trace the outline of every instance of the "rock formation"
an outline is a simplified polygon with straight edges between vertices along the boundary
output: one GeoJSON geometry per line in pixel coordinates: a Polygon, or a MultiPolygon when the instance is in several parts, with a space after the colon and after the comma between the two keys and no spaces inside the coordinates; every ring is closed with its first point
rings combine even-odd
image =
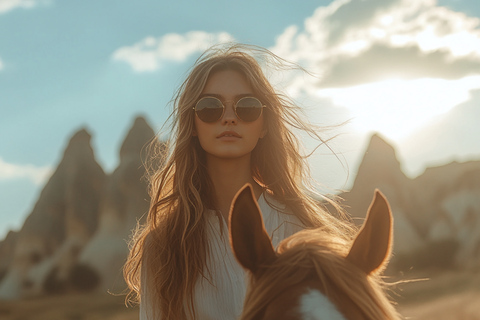
{"type": "Polygon", "coordinates": [[[373,135],[368,146],[363,159],[358,169],[355,181],[351,191],[342,195],[348,208],[348,212],[355,218],[363,218],[356,221],[360,224],[363,221],[374,192],[376,188],[380,189],[387,197],[394,215],[395,222],[394,227],[394,238],[395,252],[405,252],[423,247],[423,240],[416,229],[414,224],[411,223],[409,213],[412,212],[411,193],[411,180],[405,176],[401,169],[400,163],[397,158],[394,148],[385,141],[379,135],[373,135]]]}
{"type": "Polygon", "coordinates": [[[43,282],[47,275],[54,267],[58,272],[58,277],[62,278],[66,277],[66,273],[74,262],[81,248],[86,244],[97,228],[100,199],[105,180],[105,174],[95,159],[93,150],[90,145],[91,135],[84,128],[73,135],[64,153],[63,158],[41,193],[38,200],[17,236],[12,260],[0,286],[0,298],[10,298],[41,292],[43,282]]]}
{"type": "Polygon", "coordinates": [[[45,186],[33,210],[18,233],[11,233],[0,245],[0,298],[6,299],[38,294],[43,292],[52,293],[66,292],[76,289],[91,289],[96,288],[103,290],[115,288],[115,284],[124,285],[120,271],[127,254],[127,240],[131,231],[148,209],[149,203],[146,181],[142,178],[145,172],[142,161],[142,148],[156,135],[143,118],[139,117],[135,121],[120,150],[120,164],[112,174],[107,176],[96,161],[90,142],[91,136],[84,128],[73,135],[56,170],[45,186]]]}
{"type": "MultiPolygon", "coordinates": [[[[379,188],[388,197],[394,216],[394,254],[403,259],[410,254],[412,264],[424,265],[438,263],[464,268],[468,266],[472,267],[480,265],[480,161],[460,163],[455,162],[442,166],[427,169],[423,174],[414,179],[409,179],[403,174],[393,148],[378,135],[373,135],[366,151],[351,191],[342,195],[350,213],[355,217],[363,218],[370,202],[374,189],[379,188]]],[[[441,268],[447,265],[437,265],[441,268]]]]}
{"type": "MultiPolygon", "coordinates": [[[[138,117],[125,138],[119,153],[120,163],[113,173],[106,175],[96,161],[90,143],[90,134],[84,129],[73,135],[55,172],[45,186],[34,208],[20,231],[10,232],[5,240],[0,243],[0,299],[15,298],[43,292],[67,292],[73,290],[96,290],[119,292],[125,288],[121,270],[127,255],[127,240],[138,222],[145,218],[149,205],[143,160],[145,145],[156,135],[144,119],[138,117]]],[[[410,179],[404,175],[394,149],[378,135],[373,135],[359,167],[354,184],[350,192],[342,194],[348,211],[360,225],[372,198],[374,189],[378,188],[388,197],[394,216],[394,263],[406,268],[427,266],[471,268],[480,266],[480,161],[450,164],[428,169],[416,179],[410,179]]]]}
{"type": "Polygon", "coordinates": [[[14,254],[15,245],[17,241],[18,236],[18,232],[14,231],[9,231],[6,237],[0,244],[0,283],[6,274],[11,263],[12,263],[14,254]]]}
{"type": "Polygon", "coordinates": [[[153,131],[143,118],[137,118],[133,126],[127,135],[120,150],[120,163],[114,172],[108,177],[100,208],[100,223],[95,235],[84,249],[80,255],[79,261],[84,264],[90,266],[100,275],[101,281],[100,287],[104,290],[114,290],[125,287],[121,270],[128,252],[126,240],[139,220],[146,215],[149,207],[149,197],[147,193],[147,184],[144,177],[145,173],[142,156],[142,149],[155,135],[153,131]]]}
{"type": "Polygon", "coordinates": [[[425,234],[428,242],[452,241],[458,244],[458,248],[454,261],[457,266],[471,267],[480,265],[480,160],[461,163],[453,162],[447,165],[428,169],[420,176],[414,180],[414,192],[418,197],[417,202],[422,214],[416,214],[414,222],[425,234]]]}

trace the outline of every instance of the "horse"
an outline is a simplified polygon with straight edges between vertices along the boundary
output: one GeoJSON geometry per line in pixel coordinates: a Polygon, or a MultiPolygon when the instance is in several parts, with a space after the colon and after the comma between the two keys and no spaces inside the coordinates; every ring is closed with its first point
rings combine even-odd
{"type": "Polygon", "coordinates": [[[251,186],[247,184],[239,190],[233,200],[229,215],[229,229],[230,243],[236,259],[250,274],[248,287],[241,320],[381,320],[395,320],[401,318],[388,298],[386,292],[386,285],[380,275],[388,263],[392,249],[392,231],[393,219],[389,205],[385,197],[380,191],[376,190],[365,221],[353,241],[333,240],[320,228],[301,231],[283,240],[275,252],[270,238],[265,229],[261,213],[251,186]]]}

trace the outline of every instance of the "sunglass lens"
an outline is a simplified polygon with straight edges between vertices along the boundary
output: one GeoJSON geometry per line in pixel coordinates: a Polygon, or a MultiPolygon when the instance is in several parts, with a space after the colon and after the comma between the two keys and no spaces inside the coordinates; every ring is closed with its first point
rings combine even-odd
{"type": "Polygon", "coordinates": [[[217,121],[221,118],[223,111],[223,107],[222,103],[218,99],[212,98],[204,98],[199,100],[195,108],[197,114],[200,119],[205,122],[213,122],[217,121]]]}
{"type": "Polygon", "coordinates": [[[243,121],[247,122],[251,122],[257,120],[261,114],[263,108],[262,104],[258,99],[251,97],[246,97],[239,100],[236,107],[236,112],[239,118],[243,121]]]}

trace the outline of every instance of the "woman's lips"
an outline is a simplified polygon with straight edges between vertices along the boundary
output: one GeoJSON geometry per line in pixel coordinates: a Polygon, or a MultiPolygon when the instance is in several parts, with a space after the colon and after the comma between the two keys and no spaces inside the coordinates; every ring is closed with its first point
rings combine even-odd
{"type": "Polygon", "coordinates": [[[241,136],[237,133],[234,131],[225,131],[216,137],[219,138],[241,138],[241,136]]]}

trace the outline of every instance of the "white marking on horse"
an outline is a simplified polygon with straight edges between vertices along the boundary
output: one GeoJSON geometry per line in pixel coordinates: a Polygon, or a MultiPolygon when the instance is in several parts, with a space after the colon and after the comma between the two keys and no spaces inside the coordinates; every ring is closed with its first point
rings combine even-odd
{"type": "Polygon", "coordinates": [[[300,297],[300,303],[299,310],[303,320],[346,320],[327,297],[323,295],[320,291],[311,289],[307,293],[300,297]]]}

